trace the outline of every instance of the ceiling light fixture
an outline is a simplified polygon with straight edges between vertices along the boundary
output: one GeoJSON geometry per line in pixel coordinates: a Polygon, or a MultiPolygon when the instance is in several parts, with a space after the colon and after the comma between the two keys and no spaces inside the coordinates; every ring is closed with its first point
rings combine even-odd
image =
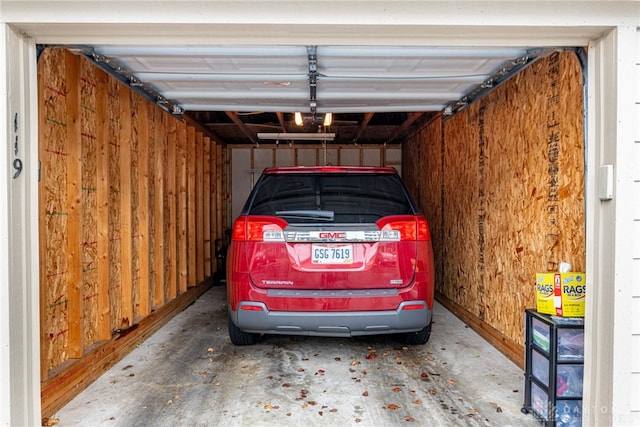
{"type": "Polygon", "coordinates": [[[330,126],[332,122],[332,114],[333,113],[329,112],[327,113],[326,113],[324,118],[323,125],[326,126],[330,126]]]}
{"type": "Polygon", "coordinates": [[[323,141],[333,141],[335,137],[336,133],[288,133],[258,133],[257,135],[258,139],[267,140],[300,140],[323,141]]]}
{"type": "Polygon", "coordinates": [[[302,126],[303,122],[302,116],[300,112],[295,112],[294,116],[295,124],[298,126],[302,126]]]}

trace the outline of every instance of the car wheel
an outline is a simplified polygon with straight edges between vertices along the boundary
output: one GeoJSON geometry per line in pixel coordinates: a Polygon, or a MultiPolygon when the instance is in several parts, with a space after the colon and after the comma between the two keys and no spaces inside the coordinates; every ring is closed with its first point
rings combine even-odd
{"type": "Polygon", "coordinates": [[[233,344],[238,346],[247,345],[253,345],[259,340],[260,334],[255,333],[251,333],[245,332],[238,328],[229,317],[228,322],[228,331],[230,339],[233,344]]]}
{"type": "Polygon", "coordinates": [[[421,345],[426,344],[429,340],[431,332],[431,328],[432,324],[430,323],[421,330],[416,332],[412,332],[403,334],[403,340],[405,344],[410,345],[421,345]]]}

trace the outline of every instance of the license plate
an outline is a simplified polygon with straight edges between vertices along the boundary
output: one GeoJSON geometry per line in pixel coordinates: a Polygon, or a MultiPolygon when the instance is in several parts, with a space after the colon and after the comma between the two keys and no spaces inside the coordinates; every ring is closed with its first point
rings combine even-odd
{"type": "Polygon", "coordinates": [[[349,264],[353,263],[353,245],[312,245],[312,264],[349,264]]]}

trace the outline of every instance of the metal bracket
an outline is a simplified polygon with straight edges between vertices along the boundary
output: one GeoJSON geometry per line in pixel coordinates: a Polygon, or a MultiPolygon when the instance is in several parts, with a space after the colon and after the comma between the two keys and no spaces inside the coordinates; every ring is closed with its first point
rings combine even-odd
{"type": "Polygon", "coordinates": [[[317,69],[317,46],[307,46],[308,61],[309,77],[309,88],[310,92],[309,101],[309,105],[313,120],[315,123],[315,119],[317,107],[317,78],[318,74],[317,69]]]}

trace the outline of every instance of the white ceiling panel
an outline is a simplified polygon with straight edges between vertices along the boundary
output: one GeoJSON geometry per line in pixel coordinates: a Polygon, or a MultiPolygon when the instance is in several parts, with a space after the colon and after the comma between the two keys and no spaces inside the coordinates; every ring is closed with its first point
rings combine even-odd
{"type": "Polygon", "coordinates": [[[509,69],[529,53],[526,48],[503,47],[340,46],[127,46],[107,45],[91,47],[96,57],[106,60],[114,68],[126,70],[128,76],[156,92],[172,104],[189,111],[276,111],[281,112],[308,111],[329,112],[438,111],[455,102],[485,82],[502,69],[509,69]]]}

